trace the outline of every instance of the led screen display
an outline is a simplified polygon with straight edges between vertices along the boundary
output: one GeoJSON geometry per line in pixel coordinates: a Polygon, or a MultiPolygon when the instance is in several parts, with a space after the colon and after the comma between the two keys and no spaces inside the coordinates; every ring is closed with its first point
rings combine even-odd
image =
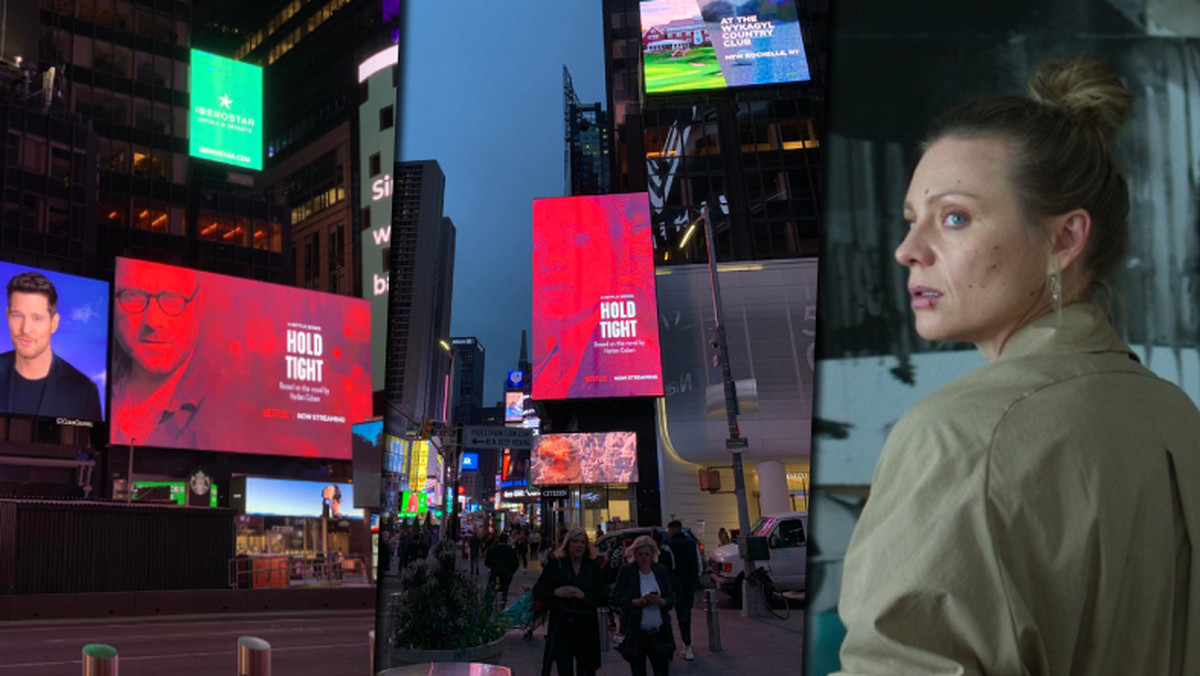
{"type": "Polygon", "coordinates": [[[320,517],[324,514],[330,518],[344,518],[361,519],[365,517],[364,511],[353,507],[354,486],[346,483],[276,479],[257,477],[245,477],[244,500],[244,513],[254,515],[305,517],[320,517]]]}
{"type": "Polygon", "coordinates": [[[106,400],[109,283],[0,261],[0,277],[6,288],[6,311],[9,333],[8,351],[0,350],[0,412],[94,421],[105,420],[106,400]]]}
{"type": "Polygon", "coordinates": [[[404,472],[404,466],[407,459],[407,442],[398,437],[384,433],[384,443],[383,462],[382,467],[383,471],[392,474],[399,475],[404,472]]]}
{"type": "MultiPolygon", "coordinates": [[[[133,481],[134,490],[133,501],[170,501],[182,506],[188,505],[189,497],[187,482],[183,481],[133,481]]],[[[207,495],[202,497],[201,501],[208,506],[214,508],[219,506],[219,498],[217,486],[212,484],[207,495]]]]}
{"type": "Polygon", "coordinates": [[[351,423],[370,418],[372,403],[370,372],[370,316],[367,301],[118,257],[114,279],[111,442],[116,444],[352,460],[351,423]]]}
{"type": "Polygon", "coordinates": [[[409,518],[425,514],[428,510],[426,493],[422,491],[403,491],[401,494],[401,499],[399,503],[397,516],[403,518],[409,518]]]}
{"type": "Polygon", "coordinates": [[[601,483],[630,483],[638,481],[636,438],[635,432],[609,432],[605,433],[580,433],[544,434],[534,437],[530,466],[530,484],[537,486],[548,485],[571,485],[601,483]]]}
{"type": "Polygon", "coordinates": [[[193,156],[240,167],[259,170],[262,166],[263,131],[262,126],[262,68],[194,49],[191,52],[191,64],[189,80],[191,103],[189,118],[189,154],[193,156]]]}
{"type": "Polygon", "coordinates": [[[505,422],[519,422],[523,420],[526,395],[521,392],[505,392],[505,422]]]}
{"type": "Polygon", "coordinates": [[[799,82],[811,80],[795,0],[767,0],[737,4],[720,0],[642,0],[639,4],[641,20],[642,52],[646,93],[651,94],[799,82]]]}
{"type": "Polygon", "coordinates": [[[479,454],[476,452],[463,452],[461,460],[461,469],[464,471],[477,470],[479,466],[479,454]]]}
{"type": "Polygon", "coordinates": [[[663,395],[648,196],[644,193],[540,199],[533,202],[533,367],[532,399],[553,400],[596,397],[657,396],[663,395]]]}
{"type": "Polygon", "coordinates": [[[355,485],[359,487],[354,507],[376,509],[380,507],[381,484],[381,475],[384,441],[384,425],[382,420],[375,420],[352,425],[353,477],[355,485]]]}

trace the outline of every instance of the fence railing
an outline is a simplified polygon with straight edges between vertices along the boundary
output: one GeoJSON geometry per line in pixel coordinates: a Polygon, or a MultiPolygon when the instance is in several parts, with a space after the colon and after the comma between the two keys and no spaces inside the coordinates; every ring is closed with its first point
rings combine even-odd
{"type": "Polygon", "coordinates": [[[362,556],[325,557],[317,556],[301,557],[289,555],[256,555],[235,557],[228,561],[228,579],[230,588],[241,589],[276,587],[286,587],[296,585],[322,585],[350,583],[371,584],[371,567],[362,556]]]}

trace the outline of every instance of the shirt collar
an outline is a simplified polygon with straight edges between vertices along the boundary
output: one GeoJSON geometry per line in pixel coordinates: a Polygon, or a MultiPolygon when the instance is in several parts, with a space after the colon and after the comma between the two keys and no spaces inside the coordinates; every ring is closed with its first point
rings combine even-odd
{"type": "Polygon", "coordinates": [[[1036,319],[1020,329],[1010,338],[996,361],[1012,359],[1033,354],[1058,353],[1076,353],[1121,352],[1133,355],[1132,351],[1116,333],[1102,310],[1090,302],[1080,302],[1063,307],[1061,313],[1051,312],[1036,319]]]}

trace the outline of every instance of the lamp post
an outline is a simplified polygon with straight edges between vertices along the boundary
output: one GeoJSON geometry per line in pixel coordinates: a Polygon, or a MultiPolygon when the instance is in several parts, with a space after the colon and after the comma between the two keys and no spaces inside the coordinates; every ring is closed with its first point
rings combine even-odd
{"type": "Polygon", "coordinates": [[[750,558],[747,543],[750,527],[741,452],[737,449],[748,447],[747,439],[741,437],[737,419],[737,407],[736,390],[730,367],[718,277],[714,232],[710,211],[715,196],[710,196],[709,202],[701,209],[701,218],[705,224],[706,239],[715,322],[714,336],[710,342],[718,351],[718,358],[722,370],[729,437],[726,442],[727,449],[731,450],[739,524],[741,535],[739,551],[744,563],[746,574],[753,570],[753,562],[750,558]]]}

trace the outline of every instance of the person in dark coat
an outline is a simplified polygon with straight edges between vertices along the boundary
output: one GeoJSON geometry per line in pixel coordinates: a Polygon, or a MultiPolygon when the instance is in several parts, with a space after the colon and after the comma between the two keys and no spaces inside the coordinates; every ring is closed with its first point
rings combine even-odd
{"type": "Polygon", "coordinates": [[[473,530],[467,540],[470,565],[470,573],[473,575],[478,575],[480,571],[480,565],[482,541],[478,534],[477,530],[473,530]]]}
{"type": "Polygon", "coordinates": [[[598,609],[607,603],[608,595],[599,564],[595,559],[586,532],[578,527],[567,532],[553,559],[549,559],[533,589],[534,599],[549,610],[549,623],[543,668],[543,674],[548,675],[550,664],[556,664],[558,676],[592,676],[601,665],[598,609]]]}
{"type": "Polygon", "coordinates": [[[696,542],[683,532],[681,521],[673,520],[667,524],[668,538],[666,542],[673,554],[673,560],[670,569],[672,581],[676,586],[676,615],[682,641],[684,645],[683,656],[686,661],[695,659],[691,645],[692,641],[691,630],[691,614],[696,590],[700,589],[700,558],[696,542]]]}
{"type": "Polygon", "coordinates": [[[667,569],[657,562],[659,548],[651,536],[639,536],[631,545],[634,555],[634,562],[623,567],[619,572],[613,592],[613,599],[622,610],[622,628],[626,635],[618,650],[631,664],[631,673],[635,676],[645,676],[647,658],[655,676],[667,676],[670,661],[675,650],[675,643],[668,612],[674,607],[675,598],[667,569]]]}
{"type": "Polygon", "coordinates": [[[489,551],[484,562],[489,570],[488,587],[489,593],[500,592],[504,605],[507,605],[508,591],[515,573],[521,564],[516,552],[511,545],[507,534],[502,534],[499,538],[496,545],[489,551]]]}

